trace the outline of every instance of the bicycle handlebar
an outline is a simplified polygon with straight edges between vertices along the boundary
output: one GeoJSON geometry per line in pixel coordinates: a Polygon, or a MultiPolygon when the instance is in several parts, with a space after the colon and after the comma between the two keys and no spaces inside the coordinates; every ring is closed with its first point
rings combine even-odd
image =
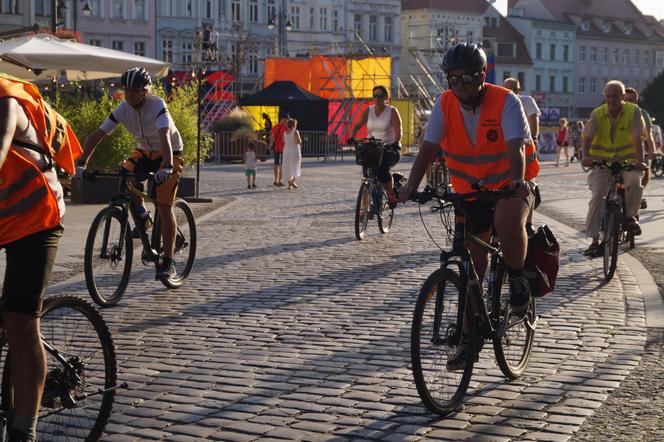
{"type": "Polygon", "coordinates": [[[623,170],[630,171],[635,169],[635,163],[626,161],[625,160],[621,161],[594,160],[593,160],[592,165],[601,169],[610,169],[614,173],[618,173],[623,170]]]}
{"type": "Polygon", "coordinates": [[[147,179],[153,180],[155,175],[153,172],[137,173],[129,172],[122,169],[118,172],[104,172],[96,170],[90,171],[84,171],[82,175],[83,179],[93,180],[97,177],[119,177],[136,178],[140,181],[149,180],[147,179]]]}
{"type": "Polygon", "coordinates": [[[423,204],[432,200],[435,199],[439,202],[447,202],[456,203],[473,199],[477,199],[493,201],[509,198],[516,196],[516,191],[508,189],[502,190],[479,190],[472,192],[461,194],[451,192],[447,189],[436,188],[428,186],[421,192],[413,192],[410,199],[416,203],[423,204]]]}

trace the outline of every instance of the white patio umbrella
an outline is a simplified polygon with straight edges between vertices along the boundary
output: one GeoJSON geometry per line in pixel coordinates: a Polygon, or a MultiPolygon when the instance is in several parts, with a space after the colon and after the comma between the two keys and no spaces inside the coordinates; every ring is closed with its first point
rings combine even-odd
{"type": "Polygon", "coordinates": [[[150,74],[156,77],[165,76],[170,66],[167,62],[114,50],[61,39],[45,34],[39,34],[0,41],[0,72],[4,72],[25,80],[35,81],[56,78],[64,71],[68,80],[92,80],[106,78],[118,77],[127,69],[134,66],[141,66],[146,68],[150,74]]]}

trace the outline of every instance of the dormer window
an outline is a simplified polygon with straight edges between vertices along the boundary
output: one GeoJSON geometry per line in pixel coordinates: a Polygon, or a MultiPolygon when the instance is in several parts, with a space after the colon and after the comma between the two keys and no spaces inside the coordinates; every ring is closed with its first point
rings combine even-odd
{"type": "Polygon", "coordinates": [[[602,31],[606,33],[610,32],[611,28],[611,26],[610,22],[603,22],[601,27],[602,31]]]}
{"type": "Polygon", "coordinates": [[[588,19],[585,18],[581,20],[581,30],[584,31],[588,31],[590,27],[590,23],[588,19]]]}
{"type": "Polygon", "coordinates": [[[633,24],[629,23],[625,23],[624,29],[624,33],[627,35],[630,35],[632,32],[633,28],[633,24]]]}

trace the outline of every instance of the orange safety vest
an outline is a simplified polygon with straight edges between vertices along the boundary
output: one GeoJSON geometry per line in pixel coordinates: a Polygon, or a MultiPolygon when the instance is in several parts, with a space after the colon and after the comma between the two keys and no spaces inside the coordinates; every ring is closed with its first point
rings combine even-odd
{"type": "MultiPolygon", "coordinates": [[[[480,182],[485,189],[500,189],[510,184],[508,147],[501,126],[503,108],[509,89],[485,83],[480,116],[476,137],[477,146],[473,146],[466,131],[458,100],[450,89],[443,93],[441,103],[445,126],[446,140],[443,147],[453,189],[458,193],[468,193],[473,191],[472,184],[480,182]]],[[[526,165],[525,180],[535,179],[539,171],[539,164],[536,155],[534,143],[531,141],[525,148],[526,165]]]]}
{"type": "Polygon", "coordinates": [[[13,140],[4,163],[0,169],[0,245],[7,244],[37,232],[55,227],[61,222],[56,195],[50,187],[44,173],[32,159],[15,147],[19,146],[43,153],[49,163],[55,162],[72,176],[75,171],[75,160],[83,154],[78,140],[67,122],[43,100],[36,86],[4,74],[0,74],[0,98],[12,97],[19,102],[36,132],[42,147],[13,140]]]}

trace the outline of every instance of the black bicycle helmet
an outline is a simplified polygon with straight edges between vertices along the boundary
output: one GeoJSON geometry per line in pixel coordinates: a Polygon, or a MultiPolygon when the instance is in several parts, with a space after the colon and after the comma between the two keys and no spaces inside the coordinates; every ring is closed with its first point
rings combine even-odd
{"type": "Polygon", "coordinates": [[[451,48],[447,51],[442,63],[442,68],[446,73],[455,69],[468,69],[474,72],[478,72],[486,70],[487,66],[487,58],[484,50],[475,44],[463,43],[459,43],[451,48]]]}
{"type": "Polygon", "coordinates": [[[121,85],[125,88],[144,88],[151,84],[151,78],[149,74],[144,67],[133,67],[124,72],[121,77],[121,85]]]}

